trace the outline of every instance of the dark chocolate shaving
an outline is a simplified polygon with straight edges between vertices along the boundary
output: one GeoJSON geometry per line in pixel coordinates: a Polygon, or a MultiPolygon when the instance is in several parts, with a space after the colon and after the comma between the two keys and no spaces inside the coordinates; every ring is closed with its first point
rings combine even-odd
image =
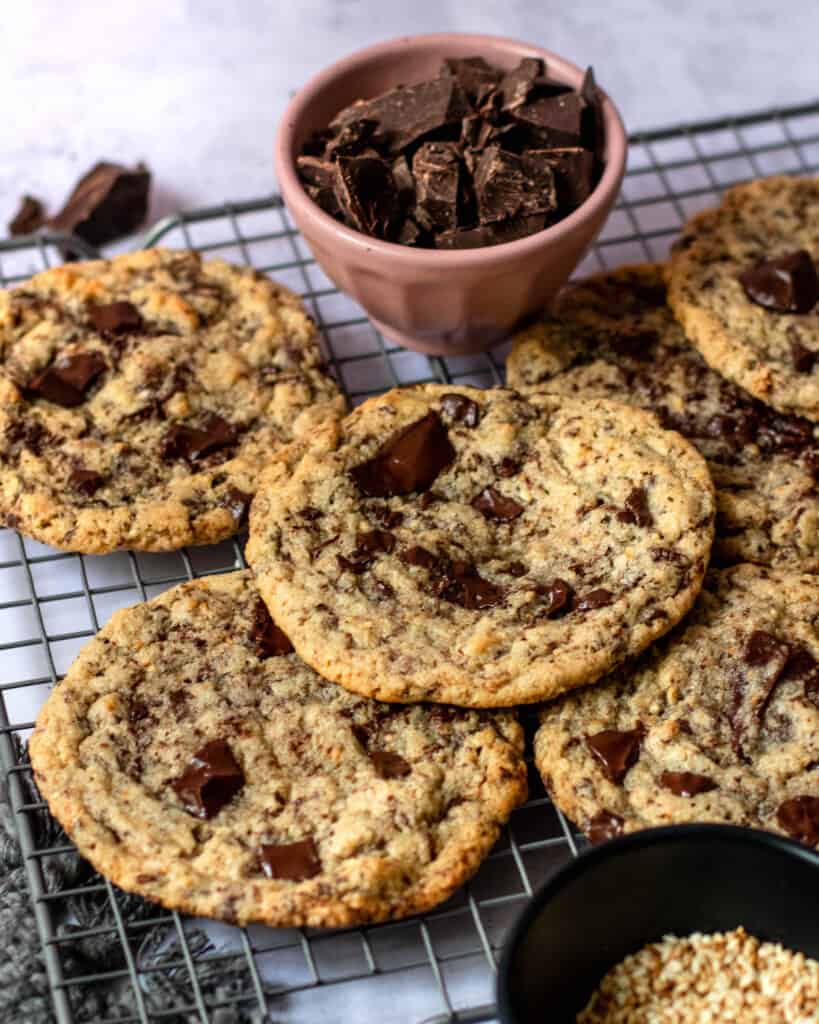
{"type": "Polygon", "coordinates": [[[171,784],[187,812],[204,820],[212,819],[241,790],[245,782],[243,772],[226,741],[218,739],[210,742],[193,755],[184,773],[171,784]]]}
{"type": "Polygon", "coordinates": [[[321,872],[321,863],[316,845],[312,838],[290,843],[279,843],[261,844],[259,862],[264,875],[270,880],[284,880],[298,882],[312,878],[321,872]]]}
{"type": "Polygon", "coordinates": [[[391,438],[372,459],[353,468],[350,474],[361,493],[368,497],[388,497],[427,490],[442,471],[455,459],[456,453],[449,440],[446,430],[436,412],[430,412],[426,416],[405,428],[391,438]]]}
{"type": "Polygon", "coordinates": [[[645,731],[639,723],[633,730],[605,730],[586,737],[587,746],[598,760],[606,777],[612,782],[618,785],[622,783],[627,773],[639,758],[640,750],[645,731]]]}
{"type": "Polygon", "coordinates": [[[571,586],[565,581],[561,579],[556,579],[545,585],[537,587],[537,593],[542,602],[539,610],[540,614],[548,618],[557,618],[570,611],[573,593],[571,586]]]}
{"type": "Polygon", "coordinates": [[[420,566],[426,568],[433,568],[438,566],[438,558],[426,549],[420,546],[413,546],[400,552],[398,556],[401,561],[408,565],[420,566]]]}

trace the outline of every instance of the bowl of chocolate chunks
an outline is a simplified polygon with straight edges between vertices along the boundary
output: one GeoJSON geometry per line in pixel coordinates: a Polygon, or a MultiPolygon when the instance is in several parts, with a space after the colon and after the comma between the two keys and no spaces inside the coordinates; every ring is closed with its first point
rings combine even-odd
{"type": "Polygon", "coordinates": [[[388,339],[421,352],[450,355],[482,351],[503,340],[515,327],[547,305],[568,278],[601,229],[617,197],[625,166],[627,141],[623,123],[612,101],[596,83],[593,74],[540,47],[500,37],[447,33],[403,38],[375,45],[331,65],[300,90],[289,104],[278,130],[275,147],[276,176],[288,210],[322,269],[335,285],[356,300],[388,339]]]}

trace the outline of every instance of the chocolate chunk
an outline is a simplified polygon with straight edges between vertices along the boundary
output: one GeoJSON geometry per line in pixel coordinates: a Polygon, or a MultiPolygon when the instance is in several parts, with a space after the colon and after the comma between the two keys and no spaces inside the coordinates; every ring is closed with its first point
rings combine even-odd
{"type": "Polygon", "coordinates": [[[227,508],[236,523],[239,524],[246,522],[248,512],[252,499],[251,495],[233,486],[229,486],[226,490],[222,505],[227,508]]]}
{"type": "Polygon", "coordinates": [[[250,639],[254,647],[257,657],[261,660],[266,660],[267,658],[288,655],[294,652],[294,648],[288,637],[274,622],[264,602],[259,600],[256,605],[253,624],[251,628],[250,639]]]}
{"type": "Polygon", "coordinates": [[[582,612],[594,610],[610,605],[614,600],[614,596],[612,592],[604,588],[598,588],[587,593],[577,600],[575,604],[574,610],[582,612]]]}
{"type": "Polygon", "coordinates": [[[94,471],[81,467],[76,467],[70,474],[68,483],[71,488],[87,497],[91,497],[102,485],[104,481],[104,477],[100,474],[94,471]]]}
{"type": "Polygon", "coordinates": [[[419,566],[430,569],[438,566],[438,558],[426,549],[420,546],[413,546],[399,553],[398,557],[404,563],[408,565],[419,566]]]}
{"type": "Polygon", "coordinates": [[[419,505],[422,510],[426,510],[436,503],[442,500],[440,495],[433,491],[427,491],[422,494],[419,500],[419,505]]]}
{"type": "Polygon", "coordinates": [[[488,146],[481,155],[476,166],[474,181],[480,224],[526,216],[549,213],[556,209],[557,203],[553,171],[547,164],[526,163],[522,157],[502,150],[497,146],[488,146]]]}
{"type": "Polygon", "coordinates": [[[430,487],[442,470],[454,460],[456,453],[450,442],[445,428],[435,411],[430,413],[399,432],[383,445],[375,457],[350,470],[350,474],[361,493],[368,497],[388,497],[426,490],[430,487]]]}
{"type": "Polygon", "coordinates": [[[781,313],[805,314],[811,311],[819,298],[819,281],[814,264],[809,253],[804,250],[799,250],[778,258],[761,261],[739,275],[739,280],[750,300],[767,309],[781,313]]]}
{"type": "Polygon", "coordinates": [[[511,522],[520,516],[524,508],[512,499],[502,494],[493,487],[489,486],[473,499],[472,506],[483,514],[485,518],[503,522],[511,522]]]}
{"type": "Polygon", "coordinates": [[[132,303],[125,301],[118,301],[109,304],[101,305],[94,305],[89,308],[89,316],[94,327],[98,332],[104,335],[121,335],[140,330],[143,325],[142,317],[138,309],[132,303]]]}
{"type": "Polygon", "coordinates": [[[336,178],[335,165],[331,160],[309,155],[299,155],[296,162],[300,177],[304,184],[323,189],[334,190],[336,178]]]}
{"type": "Polygon", "coordinates": [[[373,119],[363,118],[346,122],[337,135],[328,141],[324,154],[325,158],[331,161],[342,156],[353,156],[358,155],[368,148],[374,135],[378,128],[378,122],[373,119]]]}
{"type": "Polygon", "coordinates": [[[634,729],[625,731],[613,730],[605,730],[586,737],[587,746],[600,762],[604,773],[609,780],[618,785],[622,783],[627,773],[639,758],[641,743],[646,732],[639,723],[634,729]]]}
{"type": "Polygon", "coordinates": [[[792,643],[784,670],[781,675],[781,681],[802,680],[804,697],[819,708],[819,664],[808,649],[804,645],[792,643]]]}
{"type": "Polygon", "coordinates": [[[445,59],[440,74],[450,74],[457,79],[465,95],[474,107],[480,107],[485,100],[498,84],[502,76],[499,70],[490,66],[482,57],[452,58],[445,59]]]}
{"type": "Polygon", "coordinates": [[[521,468],[520,463],[510,458],[503,458],[496,468],[497,475],[503,478],[509,478],[518,474],[521,468]]]}
{"type": "Polygon", "coordinates": [[[554,177],[559,205],[571,210],[579,206],[593,191],[595,176],[595,156],[589,150],[578,147],[560,147],[529,152],[526,159],[544,161],[551,169],[554,177]]]}
{"type": "Polygon", "coordinates": [[[531,235],[543,229],[546,224],[546,218],[542,215],[518,217],[511,219],[478,226],[474,228],[466,228],[440,234],[435,239],[435,248],[458,250],[480,248],[508,242],[531,235]]]}
{"type": "Polygon", "coordinates": [[[795,370],[800,373],[808,373],[812,372],[817,357],[817,353],[807,348],[794,338],[791,342],[791,352],[792,362],[795,370]]]}
{"type": "Polygon", "coordinates": [[[745,648],[744,657],[749,666],[759,666],[767,664],[775,658],[781,660],[784,666],[788,656],[789,649],[788,645],[781,642],[771,634],[761,630],[752,631],[745,648]]]}
{"type": "Polygon", "coordinates": [[[387,506],[371,505],[365,511],[369,518],[373,519],[386,529],[389,530],[401,525],[404,519],[404,515],[400,511],[391,509],[387,506]]]}
{"type": "Polygon", "coordinates": [[[107,367],[104,359],[100,353],[91,351],[67,356],[58,356],[52,364],[29,381],[26,390],[64,407],[74,407],[81,404],[85,399],[85,392],[107,367]]]}
{"type": "Polygon", "coordinates": [[[498,605],[504,600],[505,590],[480,576],[475,568],[465,563],[456,562],[449,566],[438,587],[439,596],[451,603],[456,604],[468,610],[480,610],[498,605]]]}
{"type": "Polygon", "coordinates": [[[193,755],[184,773],[171,784],[187,812],[201,819],[210,820],[244,787],[245,780],[242,770],[226,741],[218,739],[210,742],[193,755]]]}
{"type": "Polygon", "coordinates": [[[780,805],[777,811],[777,821],[780,827],[791,837],[801,842],[814,846],[819,844],[819,798],[806,795],[788,799],[780,805]]]}
{"type": "Polygon", "coordinates": [[[622,522],[637,525],[644,528],[650,527],[653,523],[653,518],[648,505],[648,496],[646,490],[642,487],[637,486],[632,489],[625,501],[624,506],[618,513],[618,519],[622,522]]]}
{"type": "Polygon", "coordinates": [[[29,195],[24,195],[20,202],[18,210],[8,225],[9,234],[13,237],[33,233],[44,224],[45,218],[43,206],[39,200],[29,195]]]}
{"type": "Polygon", "coordinates": [[[451,142],[429,142],[421,145],[412,158],[412,172],[415,179],[416,195],[415,218],[418,224],[427,230],[440,232],[455,229],[458,224],[457,208],[459,192],[460,162],[457,146],[451,142]]]}
{"type": "Polygon", "coordinates": [[[388,553],[392,552],[395,546],[395,537],[391,532],[380,530],[374,530],[367,532],[358,534],[356,538],[357,551],[363,554],[370,554],[374,555],[381,552],[388,553]]]}
{"type": "Polygon", "coordinates": [[[556,579],[548,584],[537,588],[538,596],[542,598],[543,602],[540,613],[548,618],[557,618],[571,610],[571,604],[573,593],[571,586],[565,581],[561,579],[556,579]]]}
{"type": "Polygon", "coordinates": [[[376,579],[372,583],[373,588],[379,597],[386,599],[394,597],[395,591],[389,584],[384,581],[376,579]]]}
{"type": "Polygon", "coordinates": [[[218,415],[212,413],[207,415],[200,428],[179,424],[172,425],[166,434],[163,450],[163,458],[168,461],[184,459],[192,463],[199,461],[212,452],[232,446],[237,440],[236,428],[218,415]]]}
{"type": "Polygon", "coordinates": [[[312,837],[298,842],[282,844],[261,844],[259,860],[262,871],[268,879],[300,882],[314,877],[322,871],[321,863],[316,845],[312,837]]]}
{"type": "Polygon", "coordinates": [[[578,93],[567,92],[560,95],[543,97],[522,105],[516,110],[514,116],[528,127],[535,128],[538,142],[542,148],[581,147],[581,121],[585,103],[578,93]]]}
{"type": "Polygon", "coordinates": [[[480,408],[476,402],[463,395],[455,393],[449,393],[441,397],[441,408],[453,421],[461,423],[466,427],[473,428],[477,426],[480,420],[480,408]]]}
{"type": "Polygon", "coordinates": [[[371,751],[369,756],[377,775],[382,779],[391,779],[404,777],[410,774],[411,767],[404,758],[395,753],[387,751],[371,751]]]}
{"type": "Polygon", "coordinates": [[[660,781],[663,786],[677,796],[691,797],[717,789],[717,783],[707,776],[686,771],[678,772],[665,771],[661,774],[660,781]]]}
{"type": "Polygon", "coordinates": [[[116,163],[100,162],[79,180],[62,210],[47,223],[54,230],[76,235],[92,245],[98,246],[125,236],[139,228],[146,219],[150,184],[150,172],[140,163],[133,171],[116,163]]]}
{"type": "Polygon", "coordinates": [[[600,810],[589,821],[586,831],[589,839],[594,845],[617,837],[623,834],[624,818],[605,810],[600,810]]]}
{"type": "Polygon", "coordinates": [[[504,110],[516,109],[524,104],[535,84],[544,74],[543,62],[537,58],[522,58],[518,65],[502,77],[497,89],[497,104],[504,110]]]}
{"type": "Polygon", "coordinates": [[[147,704],[142,701],[131,699],[128,708],[128,720],[132,725],[145,720],[150,716],[150,710],[147,704]]]}
{"type": "Polygon", "coordinates": [[[389,238],[396,224],[397,194],[394,181],[389,165],[378,157],[362,155],[355,157],[341,157],[336,164],[336,198],[345,215],[345,219],[350,226],[371,236],[384,239],[389,238]]]}

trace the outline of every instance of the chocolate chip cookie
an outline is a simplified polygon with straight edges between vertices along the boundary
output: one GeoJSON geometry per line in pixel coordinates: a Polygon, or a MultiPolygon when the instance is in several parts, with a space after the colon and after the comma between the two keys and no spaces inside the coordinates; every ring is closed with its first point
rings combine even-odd
{"type": "Polygon", "coordinates": [[[41,710],[30,748],[37,784],[55,815],[92,865],[117,884],[171,908],[243,924],[339,926],[405,916],[442,902],[477,869],[512,810],[526,797],[522,731],[513,713],[468,712],[453,708],[383,705],[353,696],[317,676],[293,652],[287,637],[274,625],[248,571],[197,580],[175,588],[153,600],[119,612],[85,648],[41,710]]]}
{"type": "Polygon", "coordinates": [[[776,176],[728,189],[719,207],[701,213],[688,222],[674,248],[671,269],[669,300],[687,335],[713,368],[777,410],[801,415],[819,422],[819,281],[816,262],[819,258],[819,179],[776,176]]]}
{"type": "Polygon", "coordinates": [[[597,275],[565,291],[558,299],[551,316],[519,334],[507,363],[509,385],[524,391],[534,390],[581,399],[611,398],[654,411],[664,426],[681,432],[705,456],[717,491],[716,557],[723,563],[749,561],[805,571],[819,571],[819,426],[803,418],[776,412],[712,370],[687,340],[667,305],[662,267],[654,265],[636,265],[597,275]]]}
{"type": "Polygon", "coordinates": [[[247,555],[278,624],[287,632],[300,655],[323,675],[358,693],[388,701],[430,700],[467,706],[500,706],[537,701],[600,677],[623,659],[638,652],[682,618],[698,592],[713,538],[714,490],[703,459],[680,435],[664,430],[647,412],[616,403],[520,395],[512,391],[428,385],[389,392],[366,402],[341,424],[331,424],[308,443],[293,445],[268,467],[253,505],[247,555]]]}
{"type": "Polygon", "coordinates": [[[344,409],[334,383],[322,370],[316,331],[295,295],[249,268],[237,268],[184,251],[148,250],[103,261],[70,264],[41,273],[13,291],[0,292],[0,519],[40,541],[71,551],[101,553],[123,548],[162,550],[217,541],[236,532],[246,513],[260,468],[269,454],[344,409]]]}
{"type": "Polygon", "coordinates": [[[629,667],[618,670],[600,684],[545,707],[535,742],[536,763],[555,803],[595,841],[646,827],[696,821],[731,823],[777,831],[819,848],[819,578],[747,564],[709,572],[697,603],[687,620],[629,667]]]}

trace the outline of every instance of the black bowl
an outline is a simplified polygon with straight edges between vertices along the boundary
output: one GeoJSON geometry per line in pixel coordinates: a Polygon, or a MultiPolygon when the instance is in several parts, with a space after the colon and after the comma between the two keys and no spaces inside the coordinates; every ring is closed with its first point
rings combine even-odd
{"type": "Polygon", "coordinates": [[[555,873],[533,897],[510,933],[499,970],[498,999],[500,1020],[505,1024],[574,1024],[576,1014],[584,1007],[605,973],[625,956],[670,933],[730,931],[741,925],[751,934],[819,959],[819,856],[814,851],[771,833],[720,825],[684,825],[646,830],[594,847],[555,873]]]}

